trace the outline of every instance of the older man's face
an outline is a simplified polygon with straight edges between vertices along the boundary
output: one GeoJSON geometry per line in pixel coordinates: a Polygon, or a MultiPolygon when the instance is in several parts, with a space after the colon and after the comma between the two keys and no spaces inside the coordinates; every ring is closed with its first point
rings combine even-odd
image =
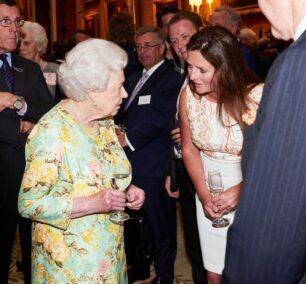
{"type": "Polygon", "coordinates": [[[214,26],[218,26],[222,27],[226,29],[236,36],[239,29],[239,26],[236,24],[231,24],[229,21],[229,16],[227,12],[225,11],[216,11],[212,16],[210,22],[211,25],[214,26]]]}
{"type": "Polygon", "coordinates": [[[163,56],[165,49],[165,44],[158,43],[158,39],[156,34],[152,32],[149,32],[135,38],[135,44],[139,60],[146,70],[148,70],[152,67],[158,63],[163,60],[163,56]]]}
{"type": "Polygon", "coordinates": [[[0,19],[9,19],[13,21],[13,22],[10,27],[5,27],[1,25],[0,26],[0,53],[10,52],[15,50],[17,47],[18,37],[19,27],[16,26],[15,21],[15,20],[20,18],[20,14],[18,9],[15,5],[11,7],[5,4],[0,4],[0,19]]]}
{"type": "Polygon", "coordinates": [[[273,36],[279,39],[288,40],[294,38],[294,21],[293,16],[291,12],[294,1],[306,1],[304,0],[258,0],[258,3],[262,11],[267,18],[271,24],[271,29],[273,36]]]}

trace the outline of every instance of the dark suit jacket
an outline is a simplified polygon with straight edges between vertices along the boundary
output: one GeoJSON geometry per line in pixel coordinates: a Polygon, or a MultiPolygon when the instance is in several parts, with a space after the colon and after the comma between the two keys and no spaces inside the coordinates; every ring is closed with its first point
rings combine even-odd
{"type": "Polygon", "coordinates": [[[259,111],[255,123],[246,130],[243,149],[243,162],[244,184],[242,194],[233,225],[229,228],[225,267],[222,283],[257,284],[286,284],[297,283],[302,277],[306,270],[306,74],[305,70],[306,62],[306,31],[302,36],[277,58],[268,75],[259,111]]]}
{"type": "MultiPolygon", "coordinates": [[[[180,75],[169,63],[164,62],[147,80],[132,103],[122,116],[122,120],[127,129],[127,136],[136,151],[131,151],[129,147],[124,148],[129,159],[133,166],[133,177],[164,177],[166,174],[167,164],[169,156],[170,146],[170,135],[171,123],[176,101],[177,93],[177,84],[180,75]],[[150,103],[141,104],[142,98],[146,96],[150,96],[150,103]]],[[[128,79],[126,87],[128,94],[131,94],[141,76],[141,73],[136,73],[128,79]]],[[[126,102],[123,104],[123,108],[126,102]]]]}
{"type": "MultiPolygon", "coordinates": [[[[15,76],[14,91],[14,95],[23,96],[27,104],[27,112],[22,118],[28,121],[35,122],[55,104],[49,91],[39,65],[12,53],[12,63],[15,76]]],[[[13,110],[7,108],[0,112],[0,143],[9,145],[15,147],[18,143],[18,147],[23,146],[27,136],[28,135],[19,133],[20,125],[20,116],[13,110]]],[[[0,74],[0,92],[9,92],[7,85],[1,71],[0,74]]]]}

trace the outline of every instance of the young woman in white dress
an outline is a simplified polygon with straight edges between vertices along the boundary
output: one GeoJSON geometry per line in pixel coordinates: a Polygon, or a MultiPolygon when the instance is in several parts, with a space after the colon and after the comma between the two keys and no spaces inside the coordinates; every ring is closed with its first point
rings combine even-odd
{"type": "Polygon", "coordinates": [[[180,101],[180,114],[182,138],[182,152],[184,162],[196,189],[197,217],[204,265],[208,273],[208,282],[214,284],[220,283],[225,257],[227,231],[229,226],[223,226],[219,224],[212,226],[212,221],[224,216],[231,225],[242,187],[241,154],[243,139],[243,129],[255,119],[257,107],[261,97],[263,86],[260,81],[245,65],[239,43],[231,33],[221,27],[207,27],[196,34],[189,40],[187,61],[190,83],[182,95],[180,101]],[[212,187],[210,183],[210,173],[218,174],[219,178],[219,189],[225,190],[218,195],[213,197],[210,191],[212,187]]]}

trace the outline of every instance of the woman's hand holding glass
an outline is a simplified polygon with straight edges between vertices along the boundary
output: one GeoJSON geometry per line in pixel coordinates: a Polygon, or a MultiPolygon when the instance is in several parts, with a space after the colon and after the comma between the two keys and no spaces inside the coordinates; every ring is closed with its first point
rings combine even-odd
{"type": "Polygon", "coordinates": [[[105,213],[118,210],[120,211],[124,209],[126,205],[126,194],[115,189],[107,189],[101,191],[96,194],[96,201],[98,205],[99,209],[98,212],[105,213]]]}
{"type": "Polygon", "coordinates": [[[201,194],[198,194],[200,200],[202,204],[203,209],[205,216],[211,220],[213,220],[222,217],[222,214],[219,213],[219,208],[213,204],[212,200],[212,196],[208,189],[204,190],[203,190],[201,194]]]}
{"type": "MultiPolygon", "coordinates": [[[[222,177],[221,172],[217,171],[209,171],[208,174],[208,184],[211,195],[214,197],[218,196],[220,194],[224,191],[224,187],[222,177]]],[[[222,228],[227,226],[230,224],[229,219],[222,217],[218,218],[217,218],[212,221],[212,226],[216,228],[222,228]]],[[[220,210],[218,210],[219,215],[220,214],[220,210]]]]}
{"type": "Polygon", "coordinates": [[[234,186],[227,189],[227,190],[212,198],[211,201],[213,204],[213,206],[219,209],[218,212],[221,216],[226,214],[236,209],[236,208],[238,204],[242,187],[242,183],[238,183],[240,184],[234,185],[234,186]]]}
{"type": "MultiPolygon", "coordinates": [[[[111,180],[113,188],[119,190],[117,191],[121,192],[125,193],[128,186],[129,186],[131,179],[131,168],[130,166],[128,167],[121,167],[115,168],[111,180]]],[[[122,210],[116,210],[110,213],[110,220],[114,222],[119,222],[124,221],[129,219],[129,215],[123,211],[125,209],[120,209],[122,210]]]]}

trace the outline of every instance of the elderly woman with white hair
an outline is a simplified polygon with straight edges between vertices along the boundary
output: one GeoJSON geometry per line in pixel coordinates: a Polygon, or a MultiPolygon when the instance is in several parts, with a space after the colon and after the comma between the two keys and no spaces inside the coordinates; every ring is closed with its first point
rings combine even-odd
{"type": "Polygon", "coordinates": [[[124,248],[122,223],[113,223],[110,219],[110,210],[122,210],[126,207],[135,210],[139,209],[145,200],[143,190],[131,184],[130,164],[118,141],[114,128],[113,117],[117,112],[123,99],[128,96],[123,86],[124,79],[123,70],[127,63],[127,55],[120,47],[108,41],[99,39],[90,39],[79,44],[69,52],[64,63],[59,68],[60,83],[68,98],[62,101],[43,117],[33,129],[26,144],[26,166],[20,191],[18,205],[20,214],[33,220],[32,233],[32,271],[33,283],[127,283],[126,260],[124,248]],[[127,195],[115,189],[113,177],[118,168],[128,173],[124,180],[120,180],[120,186],[127,189],[127,195]]]}
{"type": "Polygon", "coordinates": [[[41,58],[45,53],[47,49],[48,41],[47,34],[45,28],[38,23],[29,21],[26,21],[20,30],[20,35],[18,51],[21,56],[25,58],[33,61],[40,65],[42,71],[49,89],[52,95],[55,99],[58,102],[62,97],[60,90],[58,87],[58,78],[57,74],[59,66],[57,63],[47,62],[41,58]]]}

